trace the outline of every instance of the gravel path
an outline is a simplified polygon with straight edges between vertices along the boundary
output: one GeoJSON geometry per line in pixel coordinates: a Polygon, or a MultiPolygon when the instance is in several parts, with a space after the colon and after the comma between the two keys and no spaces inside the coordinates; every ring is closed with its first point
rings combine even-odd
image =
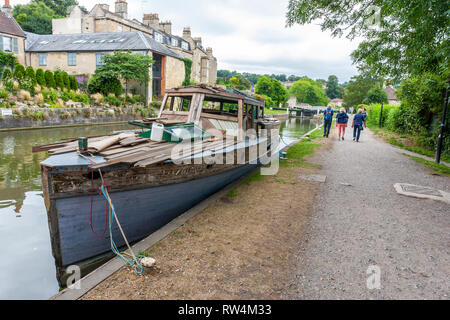
{"type": "Polygon", "coordinates": [[[360,144],[351,141],[351,132],[347,132],[345,141],[338,141],[336,129],[330,137],[331,148],[319,152],[311,161],[324,165],[319,173],[327,176],[327,182],[321,185],[305,238],[301,244],[295,276],[289,289],[284,295],[289,299],[450,299],[450,205],[442,202],[410,198],[396,194],[393,185],[397,183],[407,183],[432,187],[449,192],[450,178],[432,175],[427,168],[402,155],[402,150],[393,147],[374,137],[367,128],[363,132],[360,144]],[[381,289],[368,290],[367,283],[369,266],[379,266],[381,273],[381,289]]]}

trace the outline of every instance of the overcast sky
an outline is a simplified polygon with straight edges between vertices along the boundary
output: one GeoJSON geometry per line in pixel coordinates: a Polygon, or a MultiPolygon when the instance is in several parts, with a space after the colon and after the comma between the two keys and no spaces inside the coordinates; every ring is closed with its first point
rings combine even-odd
{"type": "MultiPolygon", "coordinates": [[[[193,36],[202,36],[204,47],[212,47],[219,64],[219,69],[225,69],[266,74],[278,73],[293,74],[301,76],[306,75],[314,79],[320,78],[327,79],[330,74],[336,74],[341,82],[349,80],[351,76],[356,75],[357,71],[351,62],[350,54],[357,46],[358,42],[351,42],[345,38],[332,38],[329,32],[322,32],[318,25],[298,26],[290,28],[285,27],[286,21],[285,17],[288,0],[149,0],[128,0],[129,17],[142,21],[143,13],[159,13],[160,19],[172,21],[174,34],[182,35],[183,26],[191,26],[193,36]]],[[[90,11],[95,3],[106,3],[110,5],[110,10],[114,11],[114,0],[77,0],[90,11]]],[[[30,2],[27,0],[11,0],[12,4],[30,2]]]]}

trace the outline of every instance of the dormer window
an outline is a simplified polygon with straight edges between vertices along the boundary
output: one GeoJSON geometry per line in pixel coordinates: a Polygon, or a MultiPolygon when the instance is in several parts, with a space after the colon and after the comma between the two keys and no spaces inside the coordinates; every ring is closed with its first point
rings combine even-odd
{"type": "Polygon", "coordinates": [[[179,46],[179,42],[178,39],[174,38],[172,38],[171,41],[171,45],[176,47],[179,46]]]}
{"type": "Polygon", "coordinates": [[[187,42],[183,41],[182,44],[182,49],[186,50],[187,52],[189,49],[189,44],[187,42]]]}
{"type": "Polygon", "coordinates": [[[157,41],[161,43],[163,43],[164,42],[164,38],[162,34],[158,33],[155,33],[154,37],[156,41],[157,41]]]}

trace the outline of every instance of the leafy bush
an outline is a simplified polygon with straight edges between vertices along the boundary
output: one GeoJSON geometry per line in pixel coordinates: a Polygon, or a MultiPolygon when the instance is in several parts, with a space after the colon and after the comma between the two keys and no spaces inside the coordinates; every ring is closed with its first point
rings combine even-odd
{"type": "Polygon", "coordinates": [[[113,77],[108,79],[104,77],[100,78],[94,75],[89,79],[88,86],[88,91],[90,94],[101,93],[106,96],[111,93],[117,96],[121,95],[123,91],[121,82],[116,78],[113,77]]]}
{"type": "Polygon", "coordinates": [[[45,79],[46,85],[48,88],[52,88],[56,89],[56,84],[55,80],[54,75],[50,70],[46,70],[44,74],[45,75],[45,79]]]}
{"type": "Polygon", "coordinates": [[[2,77],[2,81],[6,82],[7,81],[12,79],[12,74],[10,69],[9,68],[5,68],[3,71],[2,77]]]}
{"type": "Polygon", "coordinates": [[[47,86],[43,69],[40,68],[36,70],[36,79],[37,83],[41,86],[47,86]]]}
{"type": "Polygon", "coordinates": [[[57,92],[53,90],[48,90],[50,91],[42,91],[42,93],[44,97],[45,102],[49,103],[50,104],[54,104],[58,102],[58,96],[57,92]]]}
{"type": "Polygon", "coordinates": [[[114,105],[118,107],[122,104],[122,101],[118,98],[114,96],[108,96],[104,98],[105,102],[107,102],[109,104],[114,105]]]}
{"type": "Polygon", "coordinates": [[[5,89],[0,89],[0,99],[5,99],[5,100],[7,99],[9,95],[8,91],[4,90],[5,89]]]}

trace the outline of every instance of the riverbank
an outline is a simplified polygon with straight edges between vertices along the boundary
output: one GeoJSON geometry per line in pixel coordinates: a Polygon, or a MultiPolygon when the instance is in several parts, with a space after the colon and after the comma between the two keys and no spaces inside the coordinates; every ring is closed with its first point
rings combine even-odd
{"type": "Polygon", "coordinates": [[[0,109],[0,131],[20,130],[27,129],[58,128],[88,125],[107,124],[116,124],[144,118],[155,114],[153,109],[139,106],[137,107],[119,107],[97,108],[34,108],[30,107],[24,108],[4,109],[0,109]]]}
{"type": "Polygon", "coordinates": [[[315,149],[326,144],[318,130],[312,136],[313,140],[307,139],[289,149],[287,162],[282,162],[279,173],[275,176],[266,176],[254,175],[217,202],[187,222],[180,228],[145,253],[157,260],[156,267],[139,276],[127,268],[123,268],[88,293],[82,298],[87,300],[104,299],[280,299],[284,288],[288,286],[293,272],[292,267],[296,258],[296,247],[302,238],[317,189],[316,183],[300,180],[297,176],[314,172],[316,166],[307,162],[304,158],[313,153],[315,149]]]}

